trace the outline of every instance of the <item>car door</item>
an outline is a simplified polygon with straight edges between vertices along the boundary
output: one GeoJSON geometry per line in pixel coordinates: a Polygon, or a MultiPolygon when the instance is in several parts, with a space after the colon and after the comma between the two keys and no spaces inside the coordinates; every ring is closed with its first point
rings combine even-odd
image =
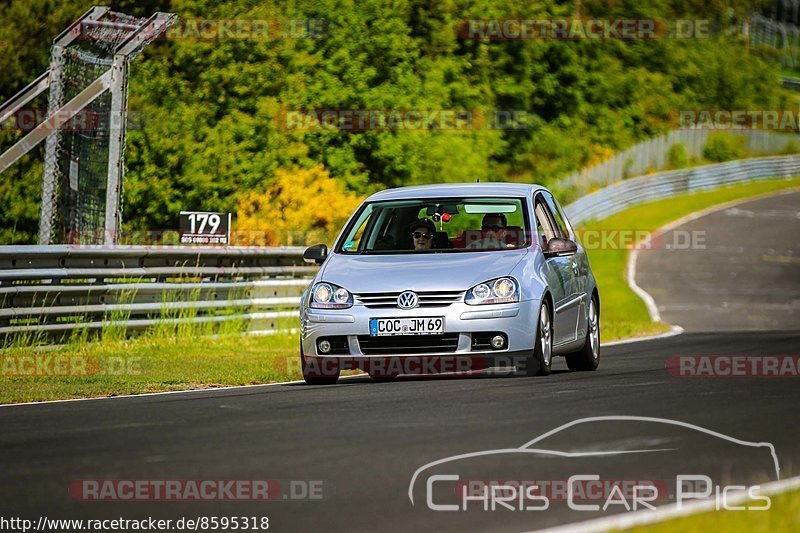
{"type": "Polygon", "coordinates": [[[573,269],[575,276],[575,285],[573,293],[579,302],[578,307],[578,316],[577,335],[579,339],[583,339],[587,333],[588,321],[588,307],[590,299],[590,273],[589,260],[585,250],[578,239],[563,209],[555,198],[551,194],[552,203],[558,218],[559,223],[565,228],[569,239],[576,243],[577,247],[577,251],[573,255],[573,269]]]}
{"type": "MultiPolygon", "coordinates": [[[[580,270],[576,253],[554,255],[545,259],[548,270],[547,277],[554,302],[555,311],[553,319],[554,327],[554,347],[577,339],[578,334],[578,323],[583,296],[580,287],[580,270]]],[[[555,204],[552,196],[547,193],[539,192],[535,206],[537,224],[541,224],[547,241],[555,237],[568,240],[571,236],[564,220],[555,204]]]]}

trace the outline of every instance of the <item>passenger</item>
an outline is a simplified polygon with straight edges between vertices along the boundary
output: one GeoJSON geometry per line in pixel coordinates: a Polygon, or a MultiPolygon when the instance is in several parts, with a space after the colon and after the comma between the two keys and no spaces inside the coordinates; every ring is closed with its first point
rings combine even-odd
{"type": "Polygon", "coordinates": [[[415,251],[416,250],[427,250],[432,248],[433,240],[436,230],[434,223],[430,220],[426,218],[421,218],[411,224],[410,229],[415,251]]]}

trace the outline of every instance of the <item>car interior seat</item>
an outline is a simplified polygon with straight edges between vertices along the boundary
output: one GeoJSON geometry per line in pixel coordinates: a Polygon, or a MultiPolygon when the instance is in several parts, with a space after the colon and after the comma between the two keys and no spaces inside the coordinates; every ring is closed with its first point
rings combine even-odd
{"type": "Polygon", "coordinates": [[[521,245],[524,241],[524,237],[522,236],[522,232],[521,227],[517,226],[506,226],[506,235],[505,244],[509,246],[517,247],[521,245]]]}
{"type": "Polygon", "coordinates": [[[434,234],[432,247],[438,249],[448,249],[452,247],[452,246],[448,238],[447,232],[442,232],[438,231],[434,234]]]}

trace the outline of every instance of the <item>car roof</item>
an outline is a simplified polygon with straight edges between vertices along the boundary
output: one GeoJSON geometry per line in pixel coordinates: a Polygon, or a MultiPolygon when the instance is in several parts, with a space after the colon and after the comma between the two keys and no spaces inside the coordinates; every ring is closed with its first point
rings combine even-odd
{"type": "Polygon", "coordinates": [[[367,201],[374,201],[421,198],[491,196],[506,197],[518,197],[527,195],[544,188],[540,185],[498,182],[489,182],[485,183],[451,183],[403,187],[383,190],[376,193],[367,198],[367,201]]]}

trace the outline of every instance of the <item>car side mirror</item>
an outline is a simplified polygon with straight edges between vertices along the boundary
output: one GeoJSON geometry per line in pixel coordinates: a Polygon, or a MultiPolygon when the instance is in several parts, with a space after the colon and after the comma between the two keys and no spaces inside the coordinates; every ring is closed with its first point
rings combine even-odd
{"type": "Polygon", "coordinates": [[[328,247],[324,244],[318,244],[308,248],[304,251],[303,256],[304,261],[311,263],[322,264],[327,257],[328,253],[328,247]]]}
{"type": "Polygon", "coordinates": [[[546,258],[547,257],[570,255],[577,252],[577,245],[573,240],[558,238],[551,238],[547,244],[547,248],[543,252],[546,258]]]}

